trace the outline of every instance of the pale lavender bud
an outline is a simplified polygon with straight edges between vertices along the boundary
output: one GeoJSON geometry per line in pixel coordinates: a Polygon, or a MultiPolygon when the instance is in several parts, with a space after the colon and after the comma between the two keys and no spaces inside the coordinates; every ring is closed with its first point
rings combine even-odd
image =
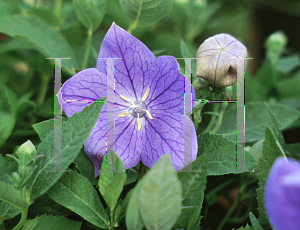
{"type": "Polygon", "coordinates": [[[244,60],[247,56],[247,50],[245,46],[240,42],[236,39],[230,35],[226,34],[219,34],[205,40],[200,46],[197,52],[197,67],[196,71],[197,77],[205,79],[210,85],[220,88],[226,87],[236,83],[237,79],[237,63],[239,62],[243,65],[244,60]]]}

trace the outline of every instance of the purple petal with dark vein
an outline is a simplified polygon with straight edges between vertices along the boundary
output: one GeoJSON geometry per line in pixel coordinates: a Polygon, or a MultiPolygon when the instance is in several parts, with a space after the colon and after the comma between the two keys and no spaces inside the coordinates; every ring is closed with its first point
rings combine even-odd
{"type": "MultiPolygon", "coordinates": [[[[150,89],[149,95],[145,102],[149,108],[150,112],[161,113],[161,114],[178,113],[184,114],[185,82],[186,77],[180,73],[178,63],[174,57],[170,56],[162,56],[158,57],[153,68],[151,72],[151,78],[143,78],[143,89],[150,89]]],[[[192,87],[190,99],[191,102],[195,100],[195,93],[194,89],[190,83],[187,87],[192,87]]],[[[186,114],[190,112],[191,111],[186,111],[186,114]]]]}
{"type": "Polygon", "coordinates": [[[57,96],[62,103],[62,107],[64,111],[68,117],[72,116],[75,112],[80,113],[86,105],[90,105],[94,101],[100,99],[106,96],[107,92],[107,80],[106,75],[93,68],[89,68],[91,69],[86,69],[78,73],[64,83],[60,91],[57,96]]]}
{"type": "MultiPolygon", "coordinates": [[[[84,145],[84,149],[87,155],[93,163],[95,168],[95,177],[98,176],[102,161],[105,156],[108,149],[112,148],[120,158],[124,165],[125,169],[131,168],[137,165],[140,160],[140,155],[142,146],[141,143],[141,136],[139,135],[140,131],[137,131],[137,120],[132,115],[128,115],[124,117],[115,117],[115,126],[111,125],[115,130],[114,141],[115,139],[115,146],[107,146],[107,127],[109,127],[109,124],[107,124],[107,105],[105,104],[102,110],[98,120],[96,124],[92,130],[89,136],[84,145]]],[[[115,116],[123,112],[121,107],[115,106],[115,116]]]]}
{"type": "MultiPolygon", "coordinates": [[[[114,23],[113,23],[103,40],[97,62],[97,67],[99,71],[106,74],[107,62],[106,58],[120,58],[114,60],[115,74],[114,73],[115,81],[116,101],[118,104],[119,94],[120,94],[135,101],[141,99],[145,90],[143,88],[143,81],[150,77],[150,71],[155,61],[155,57],[151,51],[140,41],[114,23]]],[[[122,103],[125,100],[121,100],[122,103]]]]}
{"type": "Polygon", "coordinates": [[[300,162],[287,158],[287,161],[283,157],[279,157],[275,162],[270,170],[266,184],[264,197],[266,210],[271,223],[276,229],[281,230],[289,229],[290,230],[296,230],[300,229],[300,182],[299,184],[300,176],[300,162]]]}
{"type": "Polygon", "coordinates": [[[186,145],[187,154],[192,154],[185,157],[192,158],[191,161],[195,160],[197,156],[198,146],[197,142],[197,138],[195,128],[191,120],[187,115],[179,114],[172,114],[168,113],[163,116],[153,116],[153,120],[148,119],[146,116],[145,121],[145,126],[142,126],[142,143],[143,149],[141,153],[141,159],[144,164],[148,167],[152,167],[159,158],[166,153],[170,153],[174,168],[176,171],[181,169],[185,166],[184,161],[184,152],[185,150],[184,145],[186,145]],[[184,135],[185,127],[186,126],[185,122],[190,122],[190,126],[191,130],[186,132],[186,135],[184,135]]]}

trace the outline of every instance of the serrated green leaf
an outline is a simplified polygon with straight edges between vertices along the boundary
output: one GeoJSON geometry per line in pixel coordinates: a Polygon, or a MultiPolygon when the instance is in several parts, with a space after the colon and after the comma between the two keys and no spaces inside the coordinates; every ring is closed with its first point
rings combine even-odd
{"type": "Polygon", "coordinates": [[[108,228],[109,224],[108,217],[104,208],[95,189],[91,183],[83,176],[75,171],[71,171],[63,174],[63,175],[57,182],[47,193],[50,197],[52,199],[58,203],[66,207],[79,215],[89,222],[101,228],[108,228]]]}
{"type": "Polygon", "coordinates": [[[89,106],[85,107],[79,114],[76,113],[65,122],[62,125],[61,132],[62,130],[62,159],[61,163],[62,167],[61,170],[54,171],[54,130],[50,132],[47,136],[41,143],[38,147],[37,151],[37,155],[43,154],[42,160],[38,163],[38,167],[35,172],[32,183],[31,200],[32,201],[47,191],[61,176],[63,172],[62,170],[66,170],[69,165],[76,159],[77,155],[86,139],[87,139],[93,127],[98,119],[104,103],[94,103],[89,106]],[[52,172],[48,172],[44,170],[52,170],[52,172]]]}
{"type": "Polygon", "coordinates": [[[259,222],[252,212],[250,212],[249,215],[252,226],[254,230],[264,230],[263,228],[259,223],[259,222]]]}
{"type": "Polygon", "coordinates": [[[151,169],[148,173],[144,176],[141,189],[139,195],[139,207],[142,219],[147,229],[166,230],[170,229],[175,224],[176,220],[179,216],[181,211],[182,191],[180,182],[174,171],[170,158],[169,154],[165,154],[151,169]]]}
{"type": "Polygon", "coordinates": [[[91,0],[83,0],[85,1],[79,0],[73,0],[73,5],[75,9],[77,16],[79,20],[88,30],[92,30],[94,32],[100,25],[104,17],[106,10],[106,0],[95,0],[97,1],[91,0]]]}
{"type": "Polygon", "coordinates": [[[105,159],[102,163],[101,170],[99,174],[99,179],[98,183],[100,192],[107,204],[111,209],[112,210],[114,209],[118,201],[118,199],[121,193],[126,182],[126,178],[127,176],[122,162],[116,153],[111,149],[109,149],[107,153],[106,157],[109,155],[114,157],[114,170],[117,170],[112,172],[108,171],[103,171],[106,170],[106,161],[105,159]]]}
{"type": "Polygon", "coordinates": [[[133,25],[137,25],[143,27],[149,26],[150,25],[160,20],[166,16],[171,10],[173,2],[173,0],[134,0],[135,1],[129,0],[120,0],[121,7],[123,11],[131,21],[132,26],[133,25]]]}
{"type": "Polygon", "coordinates": [[[1,222],[2,221],[7,220],[12,218],[19,214],[22,211],[11,204],[8,203],[3,201],[0,201],[0,224],[1,222]]]}
{"type": "Polygon", "coordinates": [[[259,220],[260,224],[262,225],[264,229],[271,229],[265,212],[264,205],[264,189],[267,178],[269,171],[277,157],[281,156],[281,151],[277,144],[276,145],[276,140],[272,133],[270,129],[266,127],[265,130],[265,139],[263,143],[263,150],[262,155],[259,159],[258,167],[259,173],[257,174],[259,187],[256,191],[258,196],[257,198],[258,204],[258,210],[260,215],[259,220]]]}
{"type": "Polygon", "coordinates": [[[26,16],[17,15],[13,16],[8,16],[0,18],[0,32],[10,36],[20,36],[28,40],[40,51],[45,55],[49,57],[57,57],[61,58],[66,57],[70,57],[70,60],[62,60],[62,66],[71,74],[73,73],[72,68],[77,68],[77,61],[74,53],[72,49],[66,39],[56,30],[43,21],[39,18],[32,16],[26,16]]]}
{"type": "Polygon", "coordinates": [[[36,227],[35,225],[34,230],[52,230],[56,229],[71,230],[80,230],[81,228],[82,222],[74,221],[75,220],[70,220],[64,217],[60,217],[49,215],[41,215],[43,216],[35,217],[37,218],[31,220],[27,220],[28,223],[29,221],[28,225],[32,223],[29,222],[37,222],[36,227]]]}
{"type": "Polygon", "coordinates": [[[182,191],[182,196],[184,199],[182,203],[183,207],[191,207],[182,209],[181,213],[179,217],[176,222],[176,226],[182,221],[187,220],[191,215],[197,211],[199,212],[197,217],[193,223],[189,222],[190,227],[193,227],[200,213],[202,206],[204,196],[204,192],[206,187],[206,179],[208,164],[208,158],[206,155],[202,155],[190,164],[194,167],[191,169],[200,172],[184,172],[185,168],[191,166],[187,166],[183,169],[177,172],[177,175],[181,183],[182,191]]]}
{"type": "MultiPolygon", "coordinates": [[[[48,120],[47,120],[34,124],[33,127],[35,129],[39,136],[42,141],[50,132],[54,130],[54,119],[50,119],[48,120]]],[[[62,117],[62,121],[66,121],[67,119],[64,117],[62,117]]]]}
{"type": "Polygon", "coordinates": [[[38,219],[37,218],[30,220],[29,221],[28,219],[22,229],[23,230],[34,230],[35,226],[36,227],[38,223],[38,219]]]}
{"type": "Polygon", "coordinates": [[[22,198],[20,193],[13,185],[0,181],[0,200],[4,201],[14,206],[19,209],[21,209],[27,206],[28,205],[26,201],[22,198]]]}
{"type": "MultiPolygon", "coordinates": [[[[198,155],[202,155],[204,154],[208,156],[208,164],[207,175],[221,175],[230,173],[234,170],[236,170],[236,144],[220,135],[206,133],[198,137],[198,155]]],[[[254,167],[257,163],[257,159],[245,150],[245,169],[248,170],[254,167]]]]}
{"type": "Polygon", "coordinates": [[[126,223],[126,226],[128,230],[142,230],[144,226],[144,225],[139,209],[139,196],[142,185],[142,180],[137,183],[136,187],[127,194],[129,200],[126,211],[126,215],[125,219],[126,223]]]}
{"type": "MultiPolygon", "coordinates": [[[[270,127],[271,123],[269,116],[267,112],[266,107],[264,102],[250,102],[246,103],[245,110],[245,142],[254,142],[260,140],[264,138],[264,127],[266,126],[270,127]],[[259,120],[257,115],[259,114],[259,120]]],[[[286,128],[298,119],[300,115],[300,112],[287,106],[281,104],[273,103],[268,105],[271,111],[275,116],[279,122],[281,131],[286,128]]],[[[236,135],[239,135],[240,133],[236,133],[236,108],[232,107],[232,108],[224,112],[223,122],[220,128],[217,133],[229,138],[231,140],[236,141],[236,135]]]]}

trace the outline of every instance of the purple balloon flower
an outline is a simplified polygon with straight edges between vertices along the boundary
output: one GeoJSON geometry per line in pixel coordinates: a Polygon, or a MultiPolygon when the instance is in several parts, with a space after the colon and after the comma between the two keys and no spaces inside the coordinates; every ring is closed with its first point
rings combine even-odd
{"type": "MultiPolygon", "coordinates": [[[[115,130],[114,141],[114,150],[122,161],[125,169],[136,166],[140,160],[150,168],[164,153],[170,153],[175,170],[183,169],[184,165],[184,151],[189,150],[191,161],[196,159],[198,147],[195,129],[189,117],[184,114],[184,99],[185,87],[191,87],[190,83],[186,85],[186,78],[180,73],[178,64],[175,58],[171,56],[161,56],[156,59],[152,52],[140,41],[113,23],[102,43],[97,63],[97,68],[86,69],[78,73],[64,83],[58,96],[62,101],[62,107],[68,117],[72,116],[75,112],[79,112],[92,101],[97,100],[107,95],[107,58],[120,58],[114,60],[114,79],[115,83],[114,120],[115,130]],[[186,120],[190,124],[191,130],[184,132],[186,120]],[[83,103],[65,103],[76,100],[83,103]]],[[[99,118],[84,145],[84,150],[95,166],[95,177],[99,172],[102,161],[107,151],[112,146],[107,146],[107,104],[105,104],[99,118]]],[[[192,88],[192,101],[195,97],[195,93],[192,88]]]]}
{"type": "Polygon", "coordinates": [[[275,162],[270,170],[266,184],[265,191],[265,206],[267,214],[270,220],[271,225],[278,230],[300,230],[300,162],[287,158],[279,157],[275,162]]]}

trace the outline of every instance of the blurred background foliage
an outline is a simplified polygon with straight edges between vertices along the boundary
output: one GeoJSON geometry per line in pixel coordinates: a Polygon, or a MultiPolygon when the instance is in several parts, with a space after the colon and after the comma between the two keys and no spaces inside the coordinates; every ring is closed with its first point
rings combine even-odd
{"type": "MultiPolygon", "coordinates": [[[[0,130],[0,152],[7,153],[14,152],[18,144],[23,142],[30,138],[38,145],[39,139],[32,127],[33,124],[53,117],[53,84],[54,62],[45,58],[50,55],[58,57],[71,57],[71,60],[63,60],[62,82],[66,80],[76,72],[88,67],[96,67],[96,61],[102,40],[113,21],[126,30],[131,30],[132,21],[128,12],[124,8],[124,0],[90,0],[84,1],[94,7],[95,13],[90,13],[90,19],[84,18],[80,12],[82,1],[76,0],[0,0],[0,99],[1,103],[0,110],[1,117],[0,130]]],[[[245,44],[248,49],[248,57],[254,58],[248,61],[248,67],[246,73],[246,101],[263,101],[274,100],[291,106],[300,109],[300,61],[299,57],[300,45],[299,41],[300,31],[300,2],[296,0],[285,1],[281,0],[272,1],[266,0],[174,0],[169,13],[164,17],[151,23],[139,25],[132,30],[132,34],[138,38],[152,50],[155,55],[171,55],[179,58],[183,57],[181,44],[185,44],[190,56],[195,58],[197,49],[205,39],[219,33],[229,33],[245,44]],[[286,40],[281,49],[280,53],[271,45],[267,47],[266,40],[274,31],[281,31],[286,40]],[[274,62],[267,64],[267,52],[275,52],[278,57],[274,62]]],[[[291,142],[296,142],[294,135],[287,133],[291,137],[291,142]]],[[[192,78],[195,79],[195,71],[192,78]]]]}
{"type": "MultiPolygon", "coordinates": [[[[0,154],[14,153],[20,145],[29,139],[37,146],[41,141],[31,125],[54,117],[54,61],[45,57],[70,57],[71,59],[63,60],[62,83],[82,69],[95,67],[101,43],[112,22],[129,31],[146,45],[156,56],[171,55],[178,58],[187,57],[195,58],[197,49],[205,39],[219,33],[228,33],[240,40],[248,49],[248,64],[245,73],[245,102],[264,101],[271,103],[279,103],[300,112],[300,42],[300,1],[294,0],[165,0],[166,16],[143,21],[135,27],[132,18],[132,8],[125,8],[124,3],[133,4],[139,1],[112,0],[0,0],[0,154]],[[84,13],[87,5],[90,13],[87,18],[84,13]]],[[[222,177],[215,177],[214,181],[208,180],[206,200],[204,211],[218,202],[219,206],[210,211],[210,215],[203,222],[217,225],[216,216],[224,215],[235,198],[237,190],[231,190],[223,196],[218,196],[221,190],[229,190],[228,183],[233,187],[238,186],[240,179],[239,175],[226,175],[222,177]]],[[[286,144],[299,142],[300,122],[299,118],[283,131],[286,144]]],[[[61,208],[44,196],[39,199],[46,207],[36,205],[33,209],[47,209],[42,211],[54,214],[60,213],[66,217],[70,212],[61,208]]],[[[242,212],[246,208],[255,212],[256,198],[251,197],[247,205],[241,204],[237,210],[242,212]]],[[[200,125],[196,124],[198,134],[202,133],[209,120],[207,115],[200,125]]],[[[204,90],[197,92],[197,99],[210,99],[210,93],[204,90]]],[[[255,153],[254,148],[262,150],[262,139],[253,146],[252,152],[255,153]]],[[[193,65],[193,83],[196,88],[198,83],[195,74],[195,65],[193,65]]],[[[295,152],[300,150],[299,145],[293,145],[295,152]]],[[[234,86],[227,90],[234,95],[234,86]]],[[[185,63],[179,62],[183,73],[185,63]]],[[[239,219],[238,223],[248,220],[246,215],[243,220],[239,219]]],[[[260,119],[259,113],[254,119],[260,119]]],[[[232,227],[236,227],[232,218],[232,227]]],[[[34,210],[29,215],[35,216],[34,210]]],[[[6,159],[7,164],[11,161],[6,159]]]]}

